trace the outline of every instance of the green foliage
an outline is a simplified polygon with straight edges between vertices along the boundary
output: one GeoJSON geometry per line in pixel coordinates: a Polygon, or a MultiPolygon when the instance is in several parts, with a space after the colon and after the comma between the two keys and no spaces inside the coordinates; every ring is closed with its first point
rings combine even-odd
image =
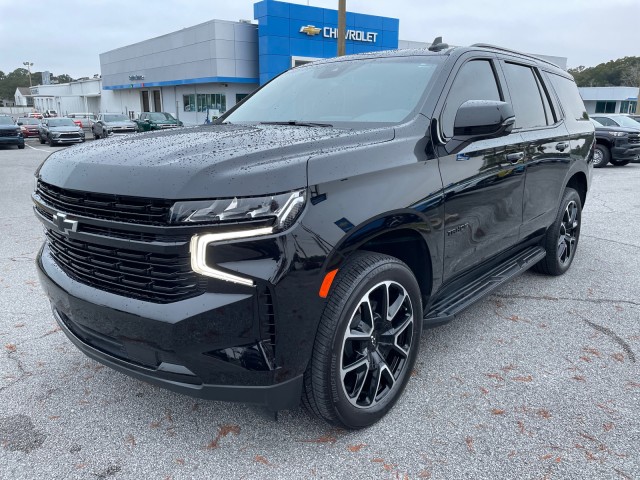
{"type": "Polygon", "coordinates": [[[578,86],[583,87],[610,86],[627,86],[640,87],[640,57],[626,57],[600,64],[594,67],[588,67],[581,66],[568,70],[574,77],[578,86]]]}
{"type": "MultiPolygon", "coordinates": [[[[0,99],[13,99],[15,92],[18,87],[29,87],[29,74],[27,69],[23,68],[18,68],[11,72],[6,74],[0,70],[0,99]]],[[[42,72],[31,72],[31,81],[34,86],[37,85],[42,84],[42,72]]],[[[53,81],[59,83],[66,83],[73,80],[69,75],[65,74],[51,77],[53,81]]]]}

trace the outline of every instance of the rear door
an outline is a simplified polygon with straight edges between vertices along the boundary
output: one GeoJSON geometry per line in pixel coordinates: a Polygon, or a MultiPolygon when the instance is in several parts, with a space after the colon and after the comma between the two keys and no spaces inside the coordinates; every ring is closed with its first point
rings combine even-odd
{"type": "MultiPolygon", "coordinates": [[[[522,219],[522,201],[524,178],[522,163],[525,154],[518,150],[522,139],[517,132],[500,138],[478,141],[471,144],[457,154],[448,154],[443,146],[438,148],[439,163],[445,194],[444,281],[448,280],[509,248],[517,242],[522,219]]],[[[441,143],[446,143],[453,135],[453,125],[459,105],[469,100],[505,100],[502,75],[494,55],[471,52],[459,59],[436,109],[435,117],[439,119],[441,143]]]]}
{"type": "Polygon", "coordinates": [[[525,238],[542,233],[552,222],[557,212],[559,199],[570,164],[570,136],[557,103],[550,93],[551,89],[543,80],[543,76],[534,63],[513,57],[503,57],[500,62],[506,80],[510,101],[515,111],[516,121],[514,130],[522,136],[523,144],[521,149],[524,153],[525,183],[523,195],[523,221],[520,237],[525,238]]]}

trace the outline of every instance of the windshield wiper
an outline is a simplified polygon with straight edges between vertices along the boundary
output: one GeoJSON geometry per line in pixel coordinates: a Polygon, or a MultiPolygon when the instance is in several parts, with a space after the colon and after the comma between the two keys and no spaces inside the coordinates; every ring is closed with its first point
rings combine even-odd
{"type": "Polygon", "coordinates": [[[286,125],[296,126],[319,127],[332,127],[334,125],[325,123],[305,122],[290,120],[292,121],[274,121],[260,122],[260,124],[265,125],[286,125]]]}

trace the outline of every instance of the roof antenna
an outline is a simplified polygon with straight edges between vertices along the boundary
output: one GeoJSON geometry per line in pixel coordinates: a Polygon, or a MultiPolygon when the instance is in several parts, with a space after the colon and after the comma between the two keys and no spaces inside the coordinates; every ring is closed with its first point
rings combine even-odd
{"type": "Polygon", "coordinates": [[[441,36],[437,37],[436,37],[432,43],[428,48],[429,51],[437,52],[445,49],[450,48],[448,44],[442,42],[442,37],[441,36]]]}

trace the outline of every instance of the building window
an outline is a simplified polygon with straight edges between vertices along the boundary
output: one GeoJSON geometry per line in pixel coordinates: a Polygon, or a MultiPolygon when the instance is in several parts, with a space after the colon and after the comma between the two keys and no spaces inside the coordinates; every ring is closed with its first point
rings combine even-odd
{"type": "Polygon", "coordinates": [[[596,106],[595,113],[615,113],[616,106],[616,102],[614,101],[598,101],[597,103],[596,101],[596,106]]]}
{"type": "Polygon", "coordinates": [[[248,96],[248,94],[236,94],[236,103],[238,103],[248,96]]]}
{"type": "Polygon", "coordinates": [[[635,101],[622,101],[620,105],[620,108],[619,113],[627,114],[631,113],[632,114],[636,112],[637,102],[635,101]]]}
{"type": "Polygon", "coordinates": [[[183,100],[184,110],[185,112],[189,112],[196,111],[195,98],[195,94],[190,94],[192,95],[183,95],[183,100]]]}

